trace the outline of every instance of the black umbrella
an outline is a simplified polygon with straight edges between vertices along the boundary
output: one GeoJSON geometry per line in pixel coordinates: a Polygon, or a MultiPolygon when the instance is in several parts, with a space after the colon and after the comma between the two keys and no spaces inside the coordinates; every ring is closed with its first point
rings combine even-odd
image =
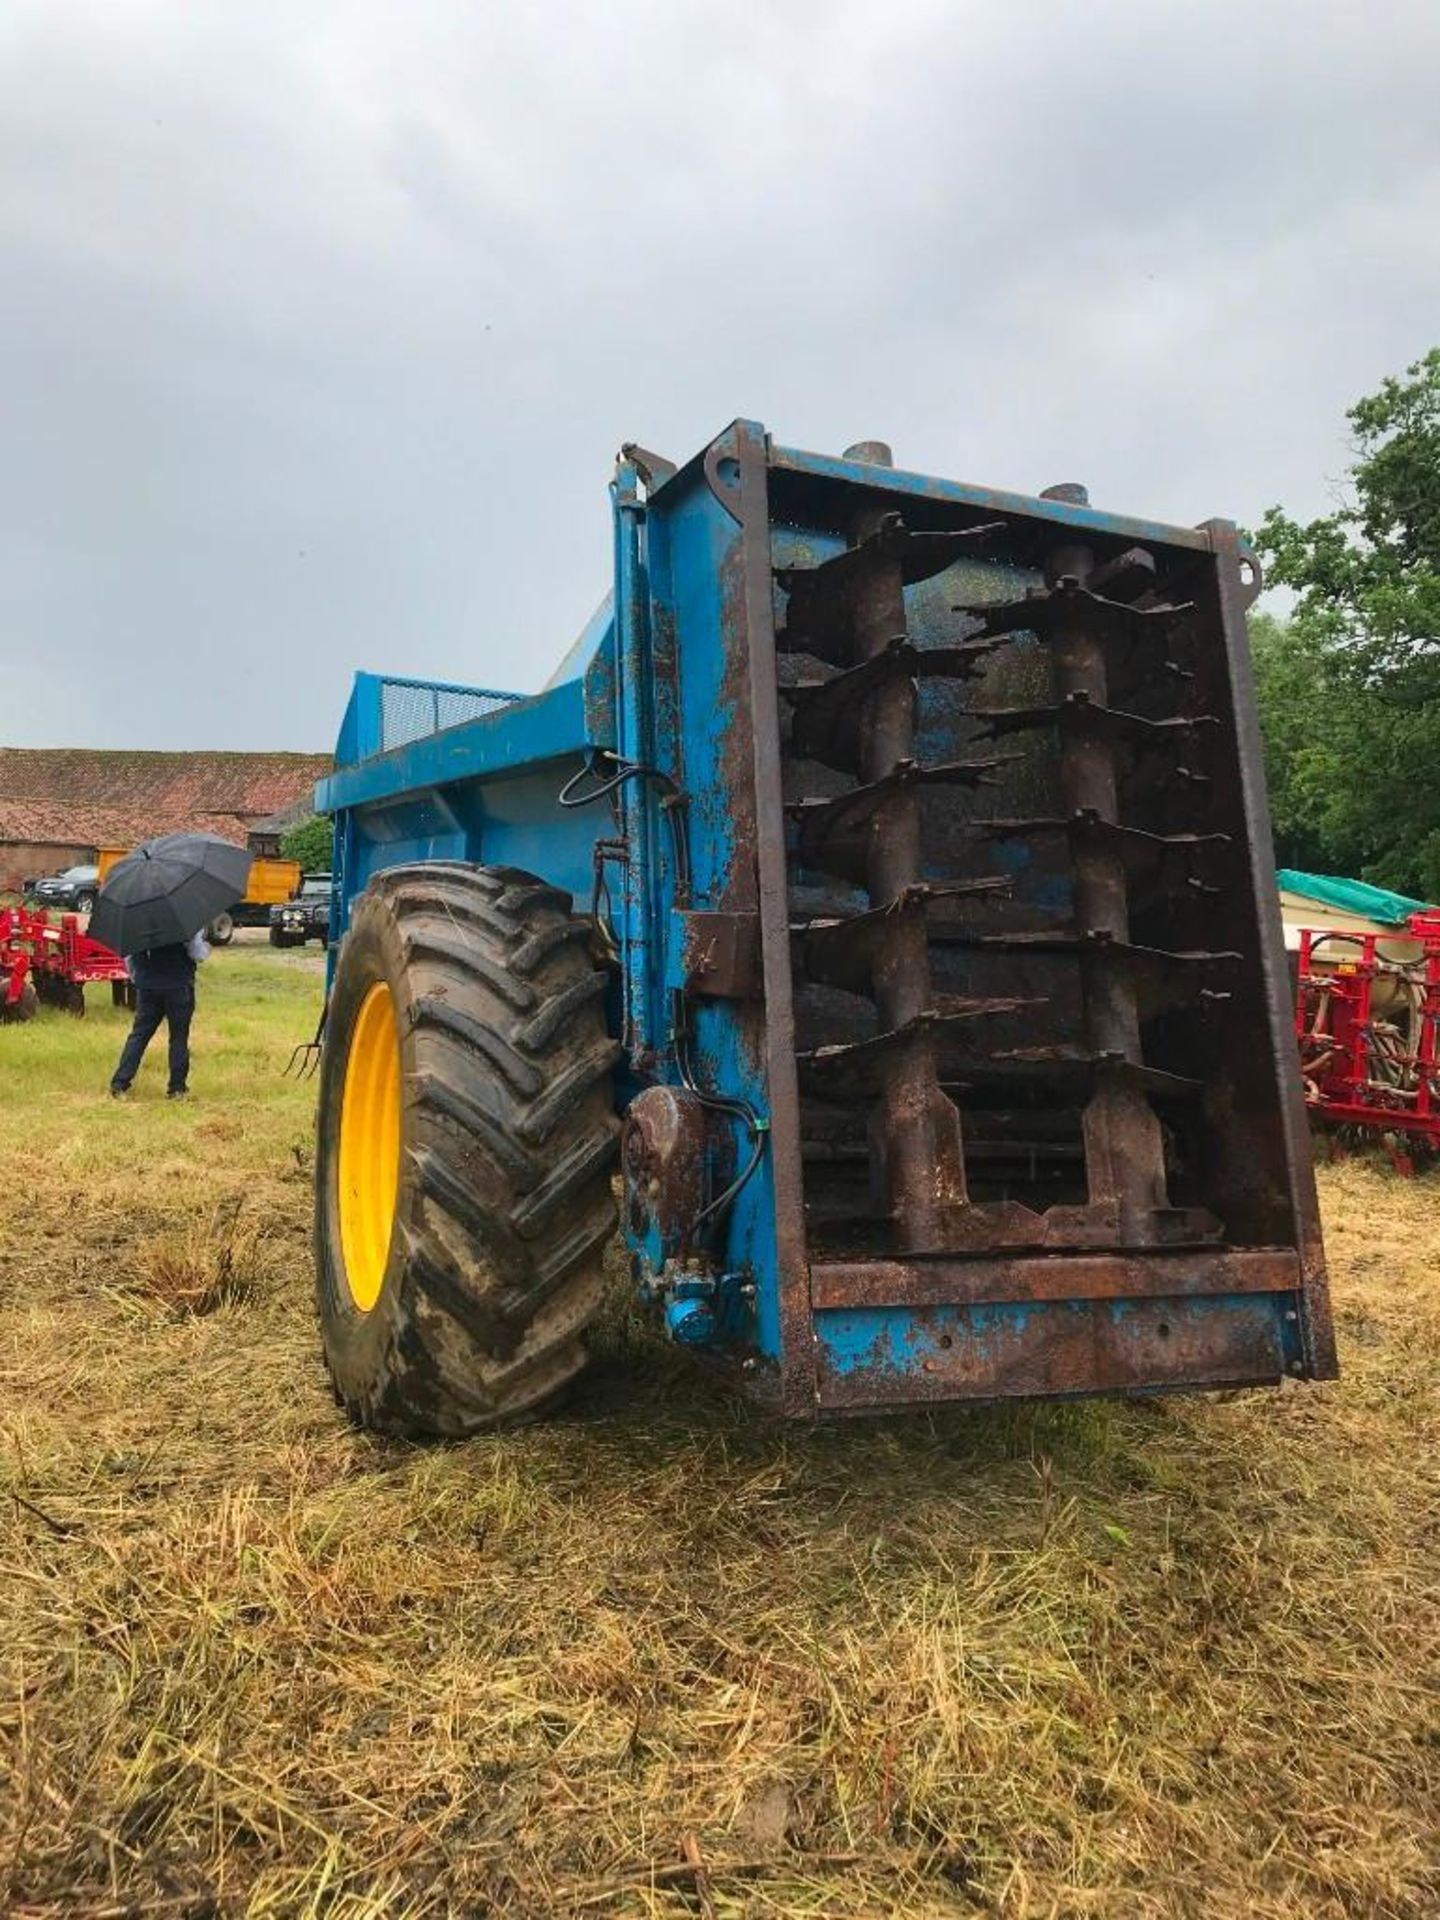
{"type": "Polygon", "coordinates": [[[124,956],[171,944],[182,944],[245,895],[253,856],[247,850],[207,834],[175,832],[147,842],[112,867],[101,888],[88,928],[91,936],[124,956]]]}

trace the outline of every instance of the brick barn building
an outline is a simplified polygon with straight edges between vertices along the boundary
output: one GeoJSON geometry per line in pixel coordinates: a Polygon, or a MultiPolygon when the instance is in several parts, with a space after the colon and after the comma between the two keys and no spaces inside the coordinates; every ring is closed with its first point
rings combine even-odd
{"type": "Polygon", "coordinates": [[[204,831],[269,852],[284,827],[309,815],[314,783],[331,770],[331,756],[288,753],[178,752],[0,748],[0,892],[19,890],[22,881],[93,860],[102,846],[130,846],[160,833],[184,830],[204,831]]]}

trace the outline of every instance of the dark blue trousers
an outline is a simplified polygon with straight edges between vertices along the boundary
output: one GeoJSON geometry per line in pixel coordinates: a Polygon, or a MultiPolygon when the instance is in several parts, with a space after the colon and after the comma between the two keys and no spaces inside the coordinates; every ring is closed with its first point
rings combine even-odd
{"type": "Polygon", "coordinates": [[[195,990],[192,982],[182,986],[163,988],[137,988],[137,1011],[111,1083],[112,1090],[123,1091],[129,1088],[138,1070],[147,1047],[163,1021],[168,1026],[168,1092],[186,1091],[189,1071],[189,1032],[195,1004],[195,990]]]}

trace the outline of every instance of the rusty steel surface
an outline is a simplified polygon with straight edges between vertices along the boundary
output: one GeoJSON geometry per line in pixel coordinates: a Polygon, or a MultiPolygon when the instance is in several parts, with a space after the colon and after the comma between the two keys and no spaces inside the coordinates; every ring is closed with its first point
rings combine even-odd
{"type": "MultiPolygon", "coordinates": [[[[893,511],[862,502],[850,521],[848,550],[810,570],[776,570],[787,599],[786,641],[841,669],[848,726],[840,732],[834,698],[819,690],[810,693],[811,714],[839,733],[841,768],[853,765],[861,784],[846,802],[810,802],[808,829],[819,865],[826,865],[825,839],[844,821],[859,834],[859,845],[839,863],[863,882],[869,904],[867,938],[849,947],[857,985],[874,1003],[881,1032],[867,1046],[875,1101],[867,1122],[875,1202],[891,1217],[898,1246],[918,1250],[945,1247],[950,1217],[969,1199],[958,1109],[940,1087],[932,1030],[935,1016],[923,882],[920,809],[914,788],[918,661],[906,638],[905,585],[946,567],[974,539],[974,529],[916,537],[893,511]]],[[[888,466],[886,450],[878,443],[862,443],[867,465],[888,466]]],[[[798,746],[806,746],[803,706],[798,746]]],[[[834,765],[837,754],[822,750],[819,757],[834,765]]]]}
{"type": "Polygon", "coordinates": [[[821,1312],[816,1316],[822,1328],[818,1399],[822,1411],[863,1411],[914,1403],[1149,1391],[1268,1383],[1291,1371],[1271,1295],[1250,1294],[1179,1300],[1063,1300],[1014,1304],[821,1312]],[[837,1322],[832,1339],[824,1338],[825,1322],[837,1322]]]}
{"type": "Polygon", "coordinates": [[[1245,610],[1260,588],[1257,568],[1252,590],[1242,581],[1239,536],[1233,524],[1219,520],[1204,523],[1217,557],[1208,582],[1224,646],[1238,778],[1236,796],[1252,864],[1253,884],[1249,894],[1259,963],[1260,993],[1269,1048],[1263,1079],[1267,1107],[1274,1111],[1281,1149],[1283,1177],[1302,1262],[1302,1325],[1307,1375],[1320,1380],[1336,1378],[1338,1367],[1308,1121],[1298,1060],[1291,1032],[1291,998],[1276,878],[1270,815],[1264,784],[1264,758],[1245,610]]]}
{"type": "MultiPolygon", "coordinates": [[[[952,481],[895,467],[884,474],[885,486],[895,497],[893,504],[922,503],[988,520],[1001,517],[1008,526],[1046,532],[1060,523],[1084,537],[1102,537],[1117,549],[1156,543],[1206,554],[1212,549],[1207,526],[1193,529],[1100,511],[1078,501],[1052,500],[952,481]]],[[[821,495],[851,496],[853,488],[875,482],[876,475],[861,463],[772,444],[768,458],[772,474],[814,486],[821,495]]]]}
{"type": "MultiPolygon", "coordinates": [[[[1266,973],[1238,715],[1251,695],[1237,687],[1224,595],[1244,595],[1237,560],[1167,538],[1159,554],[1133,537],[1144,529],[1093,515],[1078,488],[1032,504],[1026,528],[988,512],[983,526],[910,525],[876,460],[827,465],[813,495],[847,545],[777,562],[784,656],[800,661],[781,684],[794,899],[820,903],[791,913],[791,963],[807,1036],[798,1053],[807,1232],[823,1406],[840,1399],[824,1316],[841,1271],[878,1301],[925,1272],[924,1302],[1011,1301],[1127,1302],[1172,1290],[1188,1299],[1257,1299],[1274,1322],[1265,1352],[1217,1362],[1227,1379],[1324,1369],[1314,1314],[1294,1309],[1305,1276],[1285,1226],[1295,1189],[1276,1179],[1275,1110],[1254,1083],[1283,1067],[1267,1044],[1266,973]],[[925,560],[903,557],[922,538],[963,568],[1023,553],[1031,572],[1007,598],[951,590],[950,607],[967,625],[916,629],[909,587],[925,579],[925,560]],[[1010,847],[1062,849],[1066,911],[1030,908],[1004,877],[1010,847]],[[997,648],[1038,647],[1046,678],[1019,701],[995,700],[997,648]],[[997,737],[1051,771],[1052,786],[1018,784],[1015,755],[976,755],[997,737]],[[1023,1140],[1054,1113],[1062,1123],[1038,1161],[1023,1140]],[[984,845],[998,848],[997,871],[985,872],[984,845]],[[949,1123],[935,1134],[936,1094],[949,1123]]],[[[1177,1357],[1199,1351],[1167,1323],[1155,1361],[1129,1367],[1122,1341],[1086,1384],[1078,1359],[1066,1391],[1101,1391],[1118,1381],[1178,1382],[1177,1357]]],[[[782,455],[771,474],[791,515],[819,514],[782,455]]]]}
{"type": "Polygon", "coordinates": [[[753,720],[753,762],[748,772],[754,796],[755,854],[765,1007],[764,1053],[770,1103],[769,1128],[774,1217],[775,1281],[781,1337],[779,1402],[784,1412],[807,1418],[815,1413],[814,1348],[809,1297],[800,1122],[789,945],[788,873],[786,863],[768,491],[767,445],[764,437],[741,422],[735,430],[734,455],[738,469],[735,510],[742,529],[737,590],[733,598],[733,638],[745,661],[753,720]]]}
{"type": "MultiPolygon", "coordinates": [[[[859,784],[790,800],[799,859],[865,886],[868,911],[796,924],[791,954],[807,979],[873,999],[879,1030],[800,1051],[802,1090],[874,1102],[866,1124],[878,1215],[888,1218],[893,1253],[1012,1245],[1161,1244],[1216,1238],[1219,1223],[1204,1207],[1169,1205],[1161,1125],[1149,1095],[1200,1083],[1147,1067],[1140,1030],[1138,965],[1159,970],[1172,993],[1176,970],[1240,957],[1142,946],[1129,938],[1128,863],[1138,846],[1188,854],[1226,841],[1222,834],[1157,833],[1121,820],[1114,752],[1119,742],[1183,740],[1220,723],[1212,713],[1149,715],[1109,707],[1106,647],[1140,633],[1169,643],[1192,603],[1135,608],[1090,589],[1092,575],[1113,592],[1153,588],[1157,571],[1152,555],[1130,547],[1100,566],[1090,547],[1068,541],[1043,552],[1043,581],[1017,603],[959,608],[983,623],[981,637],[920,648],[907,634],[904,583],[925,578],[925,560],[905,560],[911,542],[942,558],[960,550],[942,533],[914,534],[884,505],[859,509],[849,520],[850,546],[816,566],[775,568],[787,605],[785,644],[833,667],[831,676],[793,680],[784,693],[795,713],[789,749],[855,775],[859,784]],[[916,790],[922,785],[978,784],[1004,767],[1003,760],[924,762],[915,757],[917,702],[931,652],[947,664],[963,651],[967,678],[1004,634],[1042,633],[1051,653],[1053,702],[1014,709],[979,703],[971,711],[982,730],[1058,735],[1058,790],[1070,852],[1072,908],[1065,928],[992,933],[929,922],[932,898],[963,899],[965,887],[928,881],[916,790]],[[970,1202],[963,1144],[964,1079],[941,1071],[936,1041],[968,1017],[1043,1005],[1026,996],[937,996],[930,961],[935,946],[1076,954],[1082,983],[1082,1031],[1058,1046],[991,1051],[989,1069],[1064,1061],[1089,1068],[1082,1129],[1090,1211],[970,1202]]],[[[995,876],[970,883],[977,893],[1006,884],[995,876]]],[[[1011,821],[1009,836],[1049,829],[1011,821]]],[[[1064,504],[1080,504],[1080,489],[1061,489],[1064,504]]]]}
{"type": "Polygon", "coordinates": [[[1068,1257],[815,1263],[811,1269],[812,1302],[817,1309],[993,1304],[1007,1302],[1172,1298],[1293,1291],[1301,1283],[1298,1255],[1290,1250],[1255,1249],[1182,1254],[1078,1253],[1068,1257]]]}
{"type": "Polygon", "coordinates": [[[675,1257],[685,1249],[687,1235],[704,1200],[706,1164],[709,1142],[705,1111],[697,1097],[684,1088],[656,1084],[642,1090],[626,1110],[621,1146],[621,1164],[625,1175],[629,1228],[637,1240],[653,1234],[662,1260],[675,1257]]]}
{"type": "Polygon", "coordinates": [[[685,991],[700,997],[748,999],[763,998],[759,915],[752,912],[739,913],[708,910],[681,910],[677,916],[680,922],[681,962],[685,991]]]}
{"type": "Polygon", "coordinates": [[[789,743],[791,752],[858,775],[862,759],[862,739],[869,696],[887,687],[912,683],[922,669],[929,676],[964,680],[973,678],[1001,642],[987,639],[922,652],[901,634],[859,663],[821,678],[801,678],[780,690],[794,712],[789,743]]]}
{"type": "MultiPolygon", "coordinates": [[[[1122,1234],[1141,1241],[1151,1237],[1146,1216],[1167,1205],[1164,1153],[1159,1121],[1143,1090],[1103,1069],[1084,1111],[1083,1121],[1090,1203],[1100,1209],[1116,1209],[1122,1234]]],[[[1119,943],[1129,942],[1128,888],[1123,858],[1096,835],[1086,835],[1073,845],[1074,927],[1079,934],[1119,943]]],[[[1142,1065],[1138,1006],[1133,979],[1104,952],[1082,959],[1086,1041],[1096,1054],[1113,1056],[1130,1065],[1142,1065]]],[[[1070,812],[1110,826],[1118,823],[1118,792],[1113,747],[1101,737],[1085,731],[1062,730],[1059,748],[1059,787],[1070,812]]],[[[1056,696],[1104,712],[1107,699],[1106,658],[1101,644],[1080,615],[1056,625],[1052,635],[1056,696]]],[[[1046,572],[1052,585],[1071,580],[1083,585],[1096,566],[1092,550],[1082,545],[1056,547],[1047,557],[1046,572]]]]}
{"type": "MultiPolygon", "coordinates": [[[[906,523],[876,449],[868,449],[851,491],[827,468],[822,495],[844,546],[775,562],[784,657],[800,663],[782,681],[781,773],[791,832],[790,984],[804,1004],[807,1042],[798,1049],[804,1246],[810,1262],[818,1406],[865,1401],[869,1388],[842,1388],[824,1320],[836,1273],[865,1274],[874,1300],[923,1270],[928,1308],[979,1301],[996,1288],[995,1309],[1071,1301],[1083,1317],[1022,1362],[1057,1391],[1102,1391],[1115,1385],[1326,1372],[1323,1277],[1305,1294],[1311,1267],[1284,1248],[1306,1202],[1259,1086],[1286,1063],[1257,1039],[1273,1028],[1254,815],[1253,695],[1244,684],[1243,585],[1232,531],[1217,529],[1217,546],[1167,538],[1159,555],[1135,539],[1145,528],[1093,517],[1076,489],[1031,509],[1027,528],[993,514],[964,526],[906,523]],[[932,563],[1003,565],[1008,542],[1033,570],[1019,598],[951,596],[965,625],[913,630],[911,594],[932,563]],[[1069,910],[1034,913],[982,859],[955,870],[968,834],[995,846],[1062,847],[1069,910]],[[1219,1318],[1159,1323],[1143,1359],[1107,1308],[1162,1297],[1167,1287],[1185,1300],[1249,1302],[1228,1345],[1219,1318]],[[1039,646],[1049,678],[1018,703],[985,696],[997,649],[1039,646]],[[1052,810],[1021,811],[1012,755],[982,754],[1000,736],[1053,767],[1052,810]],[[1068,1108],[1078,1132],[1067,1164],[1063,1129],[1038,1163],[1023,1145],[1029,1121],[1068,1108]],[[1011,1100],[1015,1166],[1054,1168],[1038,1186],[1006,1189],[1006,1141],[986,1117],[1011,1100]],[[1074,990],[1025,990],[1035,966],[1068,969],[1074,990]],[[1090,1338],[1111,1342],[1087,1372],[1079,1356],[1090,1338]],[[965,1148],[973,1115],[980,1192],[965,1148]],[[840,909],[794,909],[804,893],[840,909]],[[987,899],[1000,909],[987,921],[969,910],[987,899]]],[[[924,1393],[980,1390],[931,1357],[924,1393]]],[[[994,1391],[1015,1392],[1018,1375],[996,1362],[994,1391]]]]}

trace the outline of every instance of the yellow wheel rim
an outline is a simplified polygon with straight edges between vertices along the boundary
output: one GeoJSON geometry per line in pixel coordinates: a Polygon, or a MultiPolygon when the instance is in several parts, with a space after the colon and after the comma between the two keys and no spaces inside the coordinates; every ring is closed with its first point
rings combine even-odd
{"type": "Polygon", "coordinates": [[[377,982],[366,993],[353,1026],[346,1068],[340,1119],[338,1169],[340,1234],[346,1283],[355,1307],[368,1313],[378,1300],[388,1259],[396,1201],[400,1159],[400,1056],[393,998],[387,985],[377,982]]]}

